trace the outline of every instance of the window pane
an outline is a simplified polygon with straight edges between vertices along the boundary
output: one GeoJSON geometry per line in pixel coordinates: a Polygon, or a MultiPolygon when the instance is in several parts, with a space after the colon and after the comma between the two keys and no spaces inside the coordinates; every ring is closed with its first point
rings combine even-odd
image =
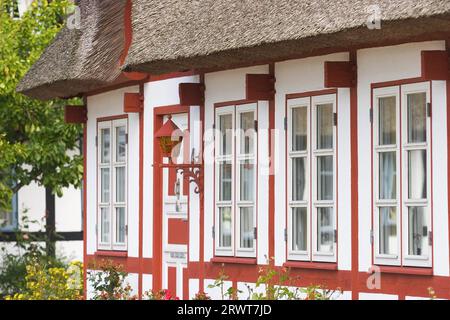
{"type": "Polygon", "coordinates": [[[13,222],[13,213],[0,210],[0,230],[5,228],[9,228],[12,226],[13,222]]]}
{"type": "Polygon", "coordinates": [[[101,162],[104,163],[109,163],[110,161],[110,129],[102,129],[101,132],[101,162]]]}
{"type": "Polygon", "coordinates": [[[321,156],[317,158],[317,200],[333,200],[333,156],[321,156]]]}
{"type": "Polygon", "coordinates": [[[125,219],[125,208],[123,207],[119,207],[121,208],[116,208],[116,243],[125,243],[126,228],[125,219]]]}
{"type": "Polygon", "coordinates": [[[116,168],[116,187],[115,185],[116,191],[116,202],[125,202],[125,167],[120,167],[116,168]]]}
{"type": "Polygon", "coordinates": [[[413,94],[407,94],[408,114],[408,143],[415,143],[426,142],[426,119],[427,115],[426,106],[426,93],[417,93],[413,94]]]}
{"type": "Polygon", "coordinates": [[[223,248],[227,248],[231,247],[231,208],[229,207],[223,207],[219,208],[219,246],[223,248]]]}
{"type": "Polygon", "coordinates": [[[299,201],[306,200],[306,157],[300,158],[292,158],[292,173],[293,171],[292,178],[292,201],[299,201]]]}
{"type": "Polygon", "coordinates": [[[241,135],[240,142],[240,154],[252,154],[253,152],[254,136],[255,132],[254,127],[254,112],[246,112],[240,114],[241,135]]]}
{"type": "Polygon", "coordinates": [[[292,251],[307,251],[307,208],[303,207],[292,208],[292,251]]]}
{"type": "Polygon", "coordinates": [[[228,155],[232,154],[232,116],[233,115],[230,114],[226,115],[221,115],[219,118],[219,122],[220,137],[221,135],[220,142],[220,155],[228,155]]]}
{"type": "Polygon", "coordinates": [[[392,145],[396,144],[396,97],[394,96],[392,97],[385,97],[379,99],[379,145],[392,145]]]}
{"type": "Polygon", "coordinates": [[[244,207],[240,208],[240,247],[243,248],[253,248],[254,233],[253,220],[253,207],[244,207]]]}
{"type": "Polygon", "coordinates": [[[296,108],[292,109],[292,151],[302,151],[307,149],[307,107],[296,108]]]}
{"type": "Polygon", "coordinates": [[[254,200],[254,164],[250,160],[246,160],[240,163],[240,201],[250,201],[254,200]]]}
{"type": "Polygon", "coordinates": [[[334,122],[333,117],[333,104],[325,104],[323,105],[317,105],[317,149],[333,149],[333,126],[334,122]]]}
{"type": "Polygon", "coordinates": [[[110,241],[110,217],[109,208],[101,208],[101,242],[104,243],[109,243],[110,241]]]}
{"type": "Polygon", "coordinates": [[[379,155],[379,199],[396,199],[396,152],[380,152],[379,155]]]}
{"type": "Polygon", "coordinates": [[[126,131],[124,126],[120,126],[122,127],[116,127],[116,161],[118,162],[122,162],[126,161],[126,131]]]}
{"type": "Polygon", "coordinates": [[[219,166],[219,200],[222,201],[231,201],[232,197],[232,167],[231,163],[227,162],[225,163],[220,163],[219,166]]]}
{"type": "Polygon", "coordinates": [[[397,244],[397,218],[396,207],[380,207],[379,210],[379,253],[382,254],[394,255],[398,253],[397,244]]]}
{"type": "Polygon", "coordinates": [[[101,171],[101,202],[104,203],[109,203],[110,199],[110,172],[109,168],[102,168],[101,171]]]}
{"type": "Polygon", "coordinates": [[[426,165],[426,150],[415,150],[413,151],[408,151],[408,193],[409,199],[427,199],[427,188],[426,165]]]}
{"type": "Polygon", "coordinates": [[[333,208],[327,207],[323,208],[317,208],[317,252],[333,252],[334,242],[334,231],[333,212],[333,208]]]}
{"type": "Polygon", "coordinates": [[[408,214],[408,229],[409,233],[408,235],[409,255],[414,255],[419,256],[428,254],[428,232],[426,211],[426,207],[409,207],[408,214]]]}

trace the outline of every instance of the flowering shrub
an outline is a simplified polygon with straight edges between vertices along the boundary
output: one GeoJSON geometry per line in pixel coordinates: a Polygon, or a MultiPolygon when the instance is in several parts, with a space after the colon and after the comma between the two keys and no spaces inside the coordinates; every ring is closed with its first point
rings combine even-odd
{"type": "Polygon", "coordinates": [[[81,262],[71,262],[67,268],[61,267],[54,267],[50,265],[42,265],[39,260],[34,260],[33,263],[26,266],[26,278],[25,276],[26,290],[24,293],[17,293],[12,296],[7,296],[5,300],[81,300],[83,297],[83,267],[81,262]]]}
{"type": "Polygon", "coordinates": [[[192,300],[211,300],[211,297],[204,292],[198,292],[192,300]]]}
{"type": "Polygon", "coordinates": [[[179,300],[179,298],[177,297],[172,296],[172,295],[169,290],[163,289],[165,290],[155,291],[148,291],[144,293],[144,299],[153,300],[179,300]]]}
{"type": "Polygon", "coordinates": [[[89,280],[94,290],[93,300],[137,300],[137,296],[132,294],[132,287],[128,284],[124,284],[128,274],[123,271],[123,266],[115,264],[112,261],[108,260],[101,263],[98,267],[94,267],[94,269],[99,269],[99,271],[95,271],[89,272],[89,280]]]}
{"type": "Polygon", "coordinates": [[[231,300],[238,300],[238,293],[241,293],[241,291],[232,287],[229,287],[225,292],[224,285],[225,287],[225,283],[229,278],[228,274],[227,276],[224,269],[224,265],[222,263],[222,267],[217,278],[214,282],[214,283],[207,287],[211,289],[216,288],[220,289],[221,295],[221,299],[224,300],[226,299],[231,300]]]}

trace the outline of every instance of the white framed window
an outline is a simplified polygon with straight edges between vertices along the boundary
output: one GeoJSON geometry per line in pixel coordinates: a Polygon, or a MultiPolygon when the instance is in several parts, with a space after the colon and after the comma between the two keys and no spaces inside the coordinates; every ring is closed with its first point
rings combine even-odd
{"type": "Polygon", "coordinates": [[[104,250],[127,250],[127,174],[128,168],[127,161],[128,157],[127,144],[128,136],[127,119],[119,119],[110,121],[102,121],[98,123],[98,218],[97,222],[98,242],[99,249],[104,250]]]}
{"type": "Polygon", "coordinates": [[[373,102],[373,122],[374,214],[374,258],[376,264],[399,266],[410,266],[427,267],[431,266],[431,208],[430,204],[431,194],[431,167],[430,130],[431,122],[429,115],[430,91],[429,82],[374,89],[373,102]]]}
{"type": "Polygon", "coordinates": [[[0,232],[12,232],[17,230],[18,226],[18,197],[17,193],[13,195],[12,200],[11,210],[0,210],[0,232]]]}
{"type": "Polygon", "coordinates": [[[216,256],[256,257],[256,196],[257,174],[257,135],[255,129],[255,124],[257,120],[257,112],[256,103],[216,108],[215,165],[216,169],[216,184],[215,207],[216,213],[215,230],[216,256]]]}
{"type": "Polygon", "coordinates": [[[336,94],[315,96],[293,99],[289,99],[287,105],[287,146],[288,150],[287,173],[288,197],[287,230],[288,259],[293,260],[325,262],[336,262],[336,256],[336,141],[336,128],[335,124],[336,110],[336,94]]]}

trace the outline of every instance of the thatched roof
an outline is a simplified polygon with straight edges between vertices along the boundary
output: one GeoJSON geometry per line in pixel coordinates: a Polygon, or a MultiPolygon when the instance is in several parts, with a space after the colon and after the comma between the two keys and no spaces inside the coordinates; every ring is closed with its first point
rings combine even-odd
{"type": "MultiPolygon", "coordinates": [[[[225,68],[310,55],[357,48],[420,40],[444,39],[450,37],[450,0],[132,0],[133,41],[122,70],[158,74],[196,69],[225,68]],[[379,6],[383,27],[379,30],[370,30],[366,24],[370,14],[369,7],[374,4],[379,6]]],[[[80,0],[82,12],[82,30],[64,29],[20,83],[18,90],[28,95],[43,99],[72,96],[99,88],[117,81],[120,73],[119,58],[124,50],[124,9],[126,0],[80,0]]]]}
{"type": "Polygon", "coordinates": [[[71,29],[65,28],[58,34],[53,42],[44,52],[40,58],[32,67],[19,84],[18,91],[35,98],[42,99],[48,99],[58,97],[69,97],[104,86],[117,80],[121,73],[119,60],[124,48],[124,11],[126,0],[83,0],[78,2],[81,12],[81,20],[80,29],[71,29]]]}
{"type": "Polygon", "coordinates": [[[153,0],[133,0],[133,42],[125,64],[126,70],[143,71],[157,74],[188,69],[220,68],[245,64],[281,59],[339,48],[360,47],[405,40],[425,35],[450,32],[450,0],[444,0],[257,0],[153,0]],[[380,9],[382,21],[382,30],[368,30],[366,23],[369,16],[369,5],[377,4],[380,9]]]}

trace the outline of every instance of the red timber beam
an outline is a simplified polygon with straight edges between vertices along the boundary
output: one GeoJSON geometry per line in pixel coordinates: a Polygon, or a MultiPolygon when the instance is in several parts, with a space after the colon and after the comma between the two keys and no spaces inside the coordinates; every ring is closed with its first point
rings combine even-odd
{"type": "Polygon", "coordinates": [[[87,121],[87,109],[86,105],[80,106],[76,106],[66,105],[65,108],[64,113],[64,117],[65,123],[70,124],[85,124],[87,121]]]}
{"type": "Polygon", "coordinates": [[[356,86],[356,64],[352,61],[326,61],[324,64],[324,84],[325,88],[350,88],[356,86]]]}
{"type": "Polygon", "coordinates": [[[448,196],[448,226],[449,248],[449,261],[450,259],[450,158],[449,154],[450,150],[450,37],[446,41],[447,63],[447,76],[446,87],[447,109],[447,162],[448,196]]]}
{"type": "Polygon", "coordinates": [[[356,301],[359,297],[358,285],[359,279],[359,219],[358,204],[359,200],[358,193],[358,110],[357,79],[357,51],[350,51],[350,61],[347,65],[346,69],[348,73],[351,67],[352,75],[350,83],[350,127],[351,135],[350,139],[351,155],[351,235],[351,283],[352,299],[356,301]]]}

